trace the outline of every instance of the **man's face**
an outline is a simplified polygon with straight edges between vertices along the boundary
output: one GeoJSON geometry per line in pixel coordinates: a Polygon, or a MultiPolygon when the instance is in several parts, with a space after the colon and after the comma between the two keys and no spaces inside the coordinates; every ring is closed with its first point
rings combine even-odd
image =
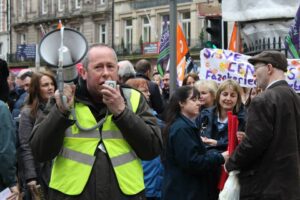
{"type": "Polygon", "coordinates": [[[166,73],[163,77],[163,88],[168,89],[169,89],[169,81],[170,77],[169,73],[166,73]]]}
{"type": "Polygon", "coordinates": [[[270,64],[258,63],[254,65],[255,72],[254,75],[256,79],[256,86],[263,89],[264,90],[265,90],[269,83],[269,78],[268,71],[269,67],[267,66],[270,64]]]}
{"type": "Polygon", "coordinates": [[[25,91],[28,92],[31,80],[31,77],[27,76],[22,82],[22,86],[25,91]]]}
{"type": "Polygon", "coordinates": [[[112,80],[117,81],[118,79],[118,67],[116,58],[114,53],[110,48],[106,47],[95,47],[89,50],[89,63],[87,69],[84,69],[82,75],[83,79],[86,80],[87,86],[87,88],[92,97],[96,97],[97,99],[102,97],[101,91],[103,87],[102,86],[106,80],[112,80]]]}

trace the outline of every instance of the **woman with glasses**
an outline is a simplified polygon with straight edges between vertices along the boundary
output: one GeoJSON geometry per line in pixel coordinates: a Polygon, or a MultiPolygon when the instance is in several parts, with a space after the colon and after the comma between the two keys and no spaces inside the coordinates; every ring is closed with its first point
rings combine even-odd
{"type": "Polygon", "coordinates": [[[195,119],[199,113],[200,103],[199,99],[200,95],[196,88],[189,86],[182,86],[175,91],[170,100],[167,110],[166,126],[164,132],[164,139],[166,147],[165,152],[165,174],[163,184],[163,199],[168,200],[192,200],[197,199],[206,200],[210,199],[208,178],[207,173],[209,171],[219,167],[225,162],[225,158],[227,159],[226,153],[212,152],[208,152],[198,134],[198,129],[195,123],[195,119]]]}

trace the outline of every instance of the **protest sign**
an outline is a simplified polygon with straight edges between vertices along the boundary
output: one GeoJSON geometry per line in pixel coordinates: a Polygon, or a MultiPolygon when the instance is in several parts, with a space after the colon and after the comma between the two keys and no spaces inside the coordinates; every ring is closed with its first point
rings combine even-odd
{"type": "MultiPolygon", "coordinates": [[[[228,50],[218,49],[211,49],[205,48],[200,52],[201,66],[199,77],[202,79],[213,80],[220,84],[224,80],[228,79],[232,79],[236,81],[243,87],[247,87],[251,88],[256,86],[256,82],[254,76],[254,68],[252,64],[248,63],[249,56],[239,53],[228,50]]],[[[286,80],[291,87],[298,93],[300,93],[300,59],[288,59],[288,70],[285,74],[286,76],[286,80]]]]}

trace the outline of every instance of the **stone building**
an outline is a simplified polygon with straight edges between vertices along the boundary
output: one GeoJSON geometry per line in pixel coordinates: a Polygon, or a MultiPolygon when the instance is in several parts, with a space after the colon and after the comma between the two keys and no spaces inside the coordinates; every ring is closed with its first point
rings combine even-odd
{"type": "MultiPolygon", "coordinates": [[[[100,43],[104,43],[114,47],[118,54],[120,59],[128,59],[134,61],[141,58],[149,58],[155,64],[164,20],[169,24],[169,0],[38,0],[10,0],[11,4],[11,39],[9,53],[9,62],[11,67],[23,66],[25,67],[34,66],[34,59],[29,54],[26,58],[26,53],[34,55],[34,46],[39,43],[44,34],[56,28],[59,20],[61,20],[64,26],[75,29],[83,34],[86,38],[89,44],[100,43]]],[[[177,10],[178,22],[181,23],[192,56],[199,60],[199,53],[200,49],[203,45],[203,40],[207,40],[207,34],[203,34],[209,22],[205,17],[199,15],[198,4],[211,4],[219,1],[215,0],[177,0],[177,10]]]]}
{"type": "Polygon", "coordinates": [[[10,1],[4,0],[0,0],[0,58],[6,60],[8,51],[10,48],[10,28],[9,24],[10,22],[9,14],[9,10],[10,4],[9,6],[10,1]]]}
{"type": "Polygon", "coordinates": [[[20,62],[20,45],[28,45],[25,47],[38,44],[45,33],[56,29],[59,21],[60,20],[65,27],[74,29],[82,33],[86,38],[89,44],[98,43],[112,44],[111,40],[112,30],[112,2],[107,0],[30,0],[13,0],[11,6],[12,13],[11,18],[11,25],[12,29],[11,34],[11,40],[12,40],[10,60],[11,66],[27,66],[33,65],[31,57],[23,59],[23,62],[20,62]]]}

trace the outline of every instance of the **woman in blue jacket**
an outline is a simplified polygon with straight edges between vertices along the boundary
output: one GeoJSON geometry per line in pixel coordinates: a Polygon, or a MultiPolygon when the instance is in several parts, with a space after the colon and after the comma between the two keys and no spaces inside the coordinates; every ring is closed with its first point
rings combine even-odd
{"type": "Polygon", "coordinates": [[[224,153],[214,152],[207,152],[205,147],[198,134],[198,130],[195,124],[195,119],[199,113],[200,102],[199,99],[199,92],[194,87],[188,86],[184,86],[177,89],[171,98],[167,111],[166,127],[164,133],[164,137],[166,146],[165,159],[165,171],[163,183],[163,199],[168,200],[193,200],[197,199],[206,200],[210,199],[208,180],[207,172],[221,166],[227,157],[224,153]]]}
{"type": "MultiPolygon", "coordinates": [[[[242,104],[240,92],[241,88],[236,81],[232,80],[225,80],[220,84],[216,94],[216,106],[202,110],[200,115],[197,117],[196,122],[197,126],[200,127],[200,136],[208,151],[215,151],[222,152],[227,150],[228,140],[228,125],[227,112],[230,111],[238,117],[239,124],[238,131],[245,131],[245,110],[242,104]]],[[[211,190],[210,193],[214,196],[212,199],[217,200],[219,191],[217,187],[220,178],[221,168],[209,172],[211,190]]],[[[244,134],[243,132],[239,132],[239,134],[244,134]]]]}
{"type": "Polygon", "coordinates": [[[243,132],[245,129],[245,110],[242,104],[241,96],[240,92],[241,88],[236,81],[232,80],[226,80],[220,84],[216,96],[216,106],[209,108],[203,110],[196,120],[196,124],[201,130],[200,134],[203,141],[208,149],[215,149],[219,151],[223,151],[227,150],[228,140],[228,125],[227,112],[230,111],[235,115],[237,115],[239,123],[238,130],[243,132]]]}

